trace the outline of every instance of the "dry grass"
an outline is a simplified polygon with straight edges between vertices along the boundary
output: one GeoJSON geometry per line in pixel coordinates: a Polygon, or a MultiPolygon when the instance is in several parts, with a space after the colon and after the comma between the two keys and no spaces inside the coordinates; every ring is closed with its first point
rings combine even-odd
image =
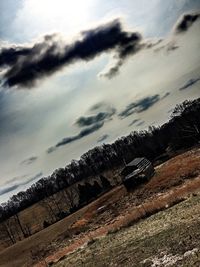
{"type": "MultiPolygon", "coordinates": [[[[56,262],[61,256],[66,255],[78,249],[79,247],[89,243],[93,243],[93,241],[107,233],[117,233],[120,229],[128,227],[134,224],[140,220],[145,218],[157,212],[170,207],[186,199],[186,195],[187,196],[193,192],[200,189],[200,177],[192,181],[189,181],[184,185],[178,188],[172,190],[158,197],[139,206],[132,209],[130,213],[120,217],[114,222],[105,226],[103,226],[94,231],[90,231],[88,234],[74,242],[69,246],[61,250],[57,253],[52,256],[46,258],[47,262],[56,262]]],[[[43,265],[39,263],[38,267],[43,265]]]]}
{"type": "Polygon", "coordinates": [[[131,227],[127,227],[117,232],[113,232],[105,237],[88,244],[72,254],[66,255],[65,258],[52,265],[58,267],[70,266],[71,267],[91,267],[95,266],[100,267],[114,266],[123,267],[121,266],[133,267],[174,266],[172,267],[198,266],[200,259],[200,246],[199,242],[200,234],[199,214],[200,210],[200,195],[190,198],[164,211],[159,212],[152,216],[135,224],[131,227]]]}
{"type": "MultiPolygon", "coordinates": [[[[200,150],[196,149],[197,150],[189,151],[170,160],[157,169],[156,174],[147,184],[142,186],[128,194],[123,186],[118,186],[98,199],[66,218],[5,250],[0,253],[0,266],[7,267],[15,267],[32,266],[34,262],[32,258],[31,252],[39,248],[38,254],[51,255],[46,258],[50,261],[58,259],[86,244],[91,240],[95,240],[109,232],[116,232],[120,229],[134,224],[139,220],[182,200],[184,197],[200,188],[200,179],[196,177],[200,171],[200,150]],[[106,206],[101,212],[97,212],[99,207],[106,206]],[[59,252],[54,255],[54,250],[59,252]]],[[[99,242],[91,241],[95,244],[99,242]]]]}
{"type": "Polygon", "coordinates": [[[193,151],[189,151],[181,155],[179,155],[174,158],[163,164],[161,168],[158,168],[156,174],[145,187],[146,190],[159,190],[159,193],[163,189],[172,188],[170,187],[175,186],[180,184],[186,179],[188,179],[196,177],[200,172],[200,154],[199,150],[195,150],[193,151]]]}

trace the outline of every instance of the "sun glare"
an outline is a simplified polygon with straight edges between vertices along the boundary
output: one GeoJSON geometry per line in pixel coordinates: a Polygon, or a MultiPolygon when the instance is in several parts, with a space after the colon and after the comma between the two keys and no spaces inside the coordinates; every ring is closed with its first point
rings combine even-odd
{"type": "Polygon", "coordinates": [[[62,28],[66,27],[67,30],[74,31],[80,30],[82,28],[88,23],[92,13],[91,9],[93,6],[95,1],[91,0],[35,0],[27,0],[29,1],[28,5],[32,14],[37,17],[43,21],[52,25],[56,28],[62,28]]]}

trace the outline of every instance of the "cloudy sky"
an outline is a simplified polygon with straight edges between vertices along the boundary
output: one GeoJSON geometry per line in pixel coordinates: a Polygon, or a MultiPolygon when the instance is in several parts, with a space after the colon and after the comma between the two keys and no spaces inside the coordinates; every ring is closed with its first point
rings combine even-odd
{"type": "Polygon", "coordinates": [[[159,125],[168,120],[172,109],[175,105],[186,99],[193,99],[200,96],[200,60],[199,56],[200,38],[200,0],[194,0],[116,0],[72,0],[0,0],[0,149],[0,202],[7,200],[11,195],[25,189],[40,178],[53,172],[56,168],[64,166],[73,159],[78,159],[82,153],[95,146],[107,142],[111,142],[133,130],[147,129],[149,125],[159,125]]]}

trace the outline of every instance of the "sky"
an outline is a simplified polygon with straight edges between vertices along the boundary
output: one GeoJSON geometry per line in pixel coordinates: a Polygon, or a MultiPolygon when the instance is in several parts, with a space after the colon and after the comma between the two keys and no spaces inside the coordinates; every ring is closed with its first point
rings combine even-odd
{"type": "Polygon", "coordinates": [[[0,203],[5,201],[14,194],[25,189],[42,177],[50,174],[57,168],[63,167],[73,159],[77,159],[86,151],[98,145],[105,143],[110,143],[132,131],[148,129],[150,125],[160,125],[170,119],[170,112],[176,104],[188,99],[194,99],[200,96],[200,60],[199,56],[200,38],[200,0],[194,0],[119,0],[72,0],[0,0],[0,162],[0,203]]]}

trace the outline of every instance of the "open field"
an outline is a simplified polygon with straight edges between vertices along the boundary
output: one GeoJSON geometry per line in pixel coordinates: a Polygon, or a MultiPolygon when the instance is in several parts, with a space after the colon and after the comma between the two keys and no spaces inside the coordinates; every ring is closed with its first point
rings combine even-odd
{"type": "MultiPolygon", "coordinates": [[[[190,245],[185,252],[194,249],[197,255],[198,244],[193,237],[193,233],[198,234],[200,215],[199,196],[194,196],[191,198],[187,199],[188,195],[200,191],[200,149],[194,149],[175,157],[160,166],[156,170],[156,175],[146,184],[140,187],[128,194],[123,186],[116,187],[112,190],[78,211],[53,225],[14,245],[0,252],[0,266],[11,267],[33,266],[35,263],[38,266],[45,266],[44,258],[48,263],[59,261],[58,266],[91,266],[93,260],[101,262],[99,266],[107,266],[123,266],[124,261],[130,267],[135,257],[142,261],[150,257],[162,258],[163,253],[167,253],[168,257],[176,256],[180,258],[179,246],[176,244],[176,238],[173,238],[177,231],[180,235],[190,233],[184,229],[191,228],[192,241],[194,239],[194,246],[190,245]],[[162,246],[159,253],[155,240],[159,243],[159,238],[164,241],[170,239],[167,243],[174,242],[175,253],[162,246]],[[182,201],[184,201],[169,209],[160,212],[144,220],[141,220],[157,212],[182,201]],[[107,258],[110,252],[117,261],[102,261],[107,258]],[[59,259],[66,257],[70,261],[70,265],[64,264],[59,259]],[[137,255],[136,250],[140,251],[145,250],[144,257],[134,256],[137,255]],[[82,246],[87,246],[79,252],[74,252],[82,246]],[[127,249],[127,261],[123,258],[126,254],[127,249]],[[105,237],[96,241],[96,238],[105,237]],[[182,221],[181,216],[185,217],[182,221]],[[86,259],[82,264],[83,258],[86,259]],[[37,264],[38,260],[42,263],[37,264]],[[89,241],[90,245],[86,245],[89,241]],[[123,242],[126,235],[127,237],[123,242]]],[[[189,238],[188,236],[183,235],[183,242],[189,238]]],[[[142,266],[150,266],[147,261],[142,266]]],[[[190,258],[184,257],[183,261],[188,260],[190,258]]],[[[192,256],[194,251],[188,252],[192,256]]]]}
{"type": "MultiPolygon", "coordinates": [[[[82,185],[86,182],[93,184],[95,180],[99,182],[99,176],[91,176],[70,186],[60,191],[55,194],[44,199],[39,201],[31,206],[23,210],[18,213],[18,217],[22,225],[24,232],[28,233],[28,236],[32,235],[39,232],[44,229],[44,222],[46,221],[51,225],[60,220],[59,213],[64,212],[65,214],[70,213],[70,204],[72,200],[73,205],[78,204],[79,198],[77,193],[71,194],[68,192],[78,192],[78,185],[82,185]]],[[[12,245],[11,239],[9,237],[5,229],[5,224],[8,225],[9,230],[12,234],[16,243],[24,239],[24,236],[16,220],[16,216],[11,216],[5,223],[0,223],[0,251],[12,245]]],[[[117,169],[109,170],[103,173],[107,178],[112,186],[120,185],[121,179],[119,175],[120,168],[117,169]]],[[[101,192],[102,195],[106,192],[101,192]]]]}
{"type": "Polygon", "coordinates": [[[53,266],[58,267],[71,266],[69,267],[78,266],[91,267],[95,266],[99,267],[108,266],[147,267],[154,266],[186,266],[191,267],[200,265],[200,195],[194,196],[164,211],[158,213],[129,227],[124,228],[116,232],[111,232],[107,235],[99,239],[95,239],[87,244],[82,248],[63,258],[57,264],[53,264],[53,266]]]}

